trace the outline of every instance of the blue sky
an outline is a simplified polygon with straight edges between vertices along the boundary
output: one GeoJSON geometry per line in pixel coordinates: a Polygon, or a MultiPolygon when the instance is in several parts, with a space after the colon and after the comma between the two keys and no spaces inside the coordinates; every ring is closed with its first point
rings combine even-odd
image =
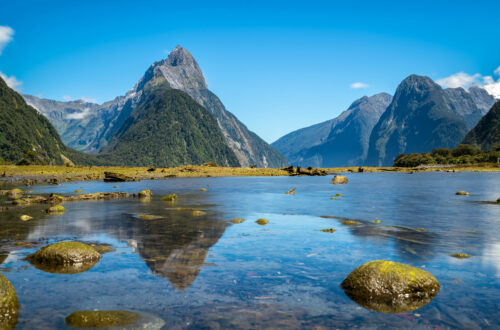
{"type": "Polygon", "coordinates": [[[499,81],[500,51],[498,17],[500,1],[438,1],[185,1],[44,1],[0,0],[0,64],[0,71],[20,92],[61,100],[66,97],[95,99],[101,103],[123,94],[134,85],[151,63],[164,57],[177,45],[183,46],[193,54],[204,72],[209,88],[219,96],[228,109],[252,130],[270,143],[293,130],[333,118],[348,107],[356,98],[381,92],[393,93],[400,81],[412,73],[427,75],[434,79],[451,86],[466,85],[472,82],[490,84],[499,81]]]}

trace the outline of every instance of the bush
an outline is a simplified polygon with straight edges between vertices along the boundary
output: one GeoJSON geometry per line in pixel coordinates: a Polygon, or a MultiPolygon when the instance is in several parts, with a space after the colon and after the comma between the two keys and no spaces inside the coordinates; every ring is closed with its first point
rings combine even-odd
{"type": "Polygon", "coordinates": [[[457,146],[452,152],[453,157],[458,157],[468,155],[472,156],[477,155],[481,153],[481,150],[473,146],[464,144],[461,144],[457,146]]]}

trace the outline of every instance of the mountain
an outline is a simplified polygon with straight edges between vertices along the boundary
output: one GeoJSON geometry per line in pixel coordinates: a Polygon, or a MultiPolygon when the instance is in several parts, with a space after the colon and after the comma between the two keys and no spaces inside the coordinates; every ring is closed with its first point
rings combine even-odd
{"type": "Polygon", "coordinates": [[[109,143],[97,157],[112,165],[147,166],[152,165],[160,167],[175,166],[186,164],[200,165],[206,162],[213,161],[222,166],[239,166],[239,162],[234,153],[226,144],[215,118],[204,108],[197,103],[186,93],[176,89],[172,89],[163,81],[156,84],[148,83],[148,87],[143,90],[143,97],[119,129],[114,132],[109,143]]]}
{"type": "Polygon", "coordinates": [[[104,148],[114,134],[123,124],[141,101],[144,87],[151,81],[164,80],[170,88],[183,91],[192,97],[195,101],[208,110],[217,121],[227,145],[233,150],[242,166],[254,164],[260,167],[280,167],[288,164],[286,158],[251,131],[232,114],[226,110],[219,98],[209,90],[202,72],[194,57],[184,48],[177,46],[166,59],[156,62],[150,66],[144,75],[138,82],[125,96],[117,97],[112,101],[99,105],[90,105],[86,108],[78,104],[62,102],[58,109],[64,109],[56,115],[53,114],[55,101],[39,99],[25,94],[27,100],[54,122],[64,140],[68,145],[85,152],[97,152],[104,148]]]}
{"type": "Polygon", "coordinates": [[[450,108],[458,117],[464,121],[468,130],[472,129],[486,113],[494,103],[494,98],[483,89],[478,87],[473,87],[467,91],[465,89],[458,87],[460,88],[449,88],[444,90],[444,92],[450,108]]]}
{"type": "Polygon", "coordinates": [[[295,165],[321,167],[348,166],[359,165],[363,163],[367,155],[370,133],[382,114],[390,103],[392,99],[391,94],[381,93],[368,97],[364,97],[353,102],[349,108],[336,118],[325,122],[302,129],[288,134],[272,144],[276,149],[286,155],[290,162],[295,165]]]}
{"type": "Polygon", "coordinates": [[[477,146],[484,150],[491,150],[495,146],[500,144],[500,101],[497,101],[490,110],[468,134],[467,134],[461,144],[467,144],[477,146]]]}
{"type": "Polygon", "coordinates": [[[391,103],[378,122],[371,133],[367,158],[365,164],[372,166],[392,166],[395,157],[401,153],[426,152],[438,147],[453,148],[459,144],[467,132],[466,124],[450,107],[446,92],[428,77],[412,75],[402,81],[398,87],[391,103]]]}
{"type": "Polygon", "coordinates": [[[66,163],[91,164],[95,160],[91,157],[66,147],[61,140],[57,132],[50,122],[36,110],[25,102],[22,96],[7,86],[4,80],[0,78],[0,156],[1,160],[11,163],[17,163],[21,161],[26,164],[30,163],[45,164],[56,164],[60,165],[66,163]]]}

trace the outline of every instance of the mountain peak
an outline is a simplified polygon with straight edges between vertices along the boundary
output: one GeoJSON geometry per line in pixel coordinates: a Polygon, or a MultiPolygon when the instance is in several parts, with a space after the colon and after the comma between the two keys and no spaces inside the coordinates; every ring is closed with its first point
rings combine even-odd
{"type": "Polygon", "coordinates": [[[418,88],[416,89],[430,88],[439,87],[432,79],[426,76],[421,76],[416,74],[412,74],[406,78],[400,83],[399,88],[404,88],[402,89],[411,88],[418,88]]]}
{"type": "Polygon", "coordinates": [[[179,44],[175,49],[170,52],[166,60],[167,64],[171,66],[180,66],[189,65],[195,63],[194,57],[191,54],[191,53],[181,46],[179,44]]]}

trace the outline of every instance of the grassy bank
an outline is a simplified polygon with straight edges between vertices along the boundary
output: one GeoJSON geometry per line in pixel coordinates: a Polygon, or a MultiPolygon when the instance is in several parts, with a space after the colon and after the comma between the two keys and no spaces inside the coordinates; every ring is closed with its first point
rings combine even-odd
{"type": "MultiPolygon", "coordinates": [[[[183,166],[172,168],[158,168],[152,171],[147,167],[109,167],[93,166],[89,167],[79,166],[72,167],[60,166],[32,165],[28,166],[0,165],[0,173],[1,179],[5,182],[22,182],[26,184],[34,184],[48,182],[54,182],[103,180],[105,171],[115,172],[119,173],[142,180],[153,179],[165,179],[175,177],[232,177],[255,176],[289,176],[288,171],[273,168],[225,167],[195,166],[183,166]]],[[[474,165],[439,166],[400,167],[353,167],[329,168],[323,169],[330,173],[339,173],[380,172],[409,172],[442,171],[454,172],[463,171],[500,171],[500,164],[476,164],[474,165]]]]}

